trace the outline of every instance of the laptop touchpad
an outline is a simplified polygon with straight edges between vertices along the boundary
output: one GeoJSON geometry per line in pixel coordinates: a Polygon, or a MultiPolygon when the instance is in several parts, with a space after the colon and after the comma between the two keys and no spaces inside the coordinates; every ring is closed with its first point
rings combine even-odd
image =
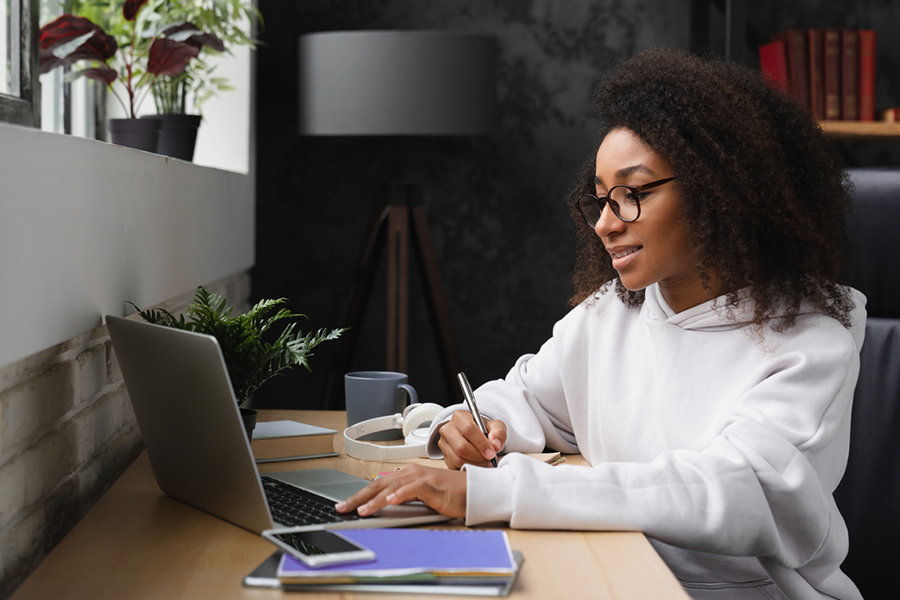
{"type": "Polygon", "coordinates": [[[363,479],[332,469],[312,469],[308,470],[268,473],[267,476],[284,481],[336,501],[345,499],[367,486],[369,482],[363,479]]]}

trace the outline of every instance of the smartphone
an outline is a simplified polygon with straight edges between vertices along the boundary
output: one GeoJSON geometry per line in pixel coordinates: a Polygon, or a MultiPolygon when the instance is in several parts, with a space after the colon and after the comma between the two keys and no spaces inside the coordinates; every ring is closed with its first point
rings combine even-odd
{"type": "Polygon", "coordinates": [[[261,535],[280,549],[313,568],[342,563],[371,561],[375,559],[375,553],[342,535],[333,531],[327,530],[298,531],[294,528],[264,530],[261,535]]]}

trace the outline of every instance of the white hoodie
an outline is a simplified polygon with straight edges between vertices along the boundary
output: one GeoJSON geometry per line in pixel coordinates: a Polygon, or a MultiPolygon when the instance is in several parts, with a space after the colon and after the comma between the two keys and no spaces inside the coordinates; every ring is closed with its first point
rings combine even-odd
{"type": "MultiPolygon", "coordinates": [[[[696,597],[861,599],[854,584],[838,569],[848,550],[848,532],[831,495],[843,475],[848,455],[851,407],[865,327],[865,296],[852,289],[855,304],[850,331],[831,318],[805,310],[790,329],[778,334],[767,328],[761,341],[749,326],[749,300],[729,319],[720,298],[675,315],[655,284],[647,288],[642,308],[627,308],[611,290],[578,306],[554,326],[553,335],[536,354],[522,356],[506,377],[481,386],[476,393],[483,416],[504,421],[508,429],[507,453],[494,470],[467,466],[467,525],[501,520],[522,529],[637,530],[644,532],[690,594],[696,597]],[[593,468],[547,465],[516,453],[542,452],[546,447],[566,453],[581,453],[593,468]]],[[[459,405],[445,409],[434,421],[428,453],[437,459],[439,428],[459,405]]]]}

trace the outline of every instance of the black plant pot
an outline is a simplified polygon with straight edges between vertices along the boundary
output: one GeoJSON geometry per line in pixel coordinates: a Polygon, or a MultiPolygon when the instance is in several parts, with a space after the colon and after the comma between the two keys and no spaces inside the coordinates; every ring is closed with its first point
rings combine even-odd
{"type": "Polygon", "coordinates": [[[140,119],[109,119],[109,127],[112,143],[123,146],[156,153],[162,124],[159,119],[152,118],[140,119]]]}
{"type": "Polygon", "coordinates": [[[247,434],[248,440],[252,438],[252,433],[255,428],[257,420],[257,411],[250,409],[240,408],[239,411],[247,434]]]}
{"type": "Polygon", "coordinates": [[[162,126],[160,133],[159,142],[156,152],[159,154],[192,162],[197,134],[201,119],[200,115],[170,114],[164,114],[153,117],[143,117],[147,118],[157,118],[161,120],[162,126]]]}

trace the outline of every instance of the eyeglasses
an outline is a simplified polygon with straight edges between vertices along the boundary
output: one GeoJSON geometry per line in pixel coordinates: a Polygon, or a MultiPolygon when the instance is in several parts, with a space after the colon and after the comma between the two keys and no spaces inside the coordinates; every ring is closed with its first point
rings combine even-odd
{"type": "Polygon", "coordinates": [[[577,201],[577,207],[588,226],[593,230],[601,216],[604,207],[608,203],[617,217],[622,221],[628,223],[636,221],[640,215],[640,202],[646,190],[662,185],[677,178],[675,176],[638,186],[619,185],[612,187],[605,197],[598,197],[592,194],[585,194],[577,201]]]}

